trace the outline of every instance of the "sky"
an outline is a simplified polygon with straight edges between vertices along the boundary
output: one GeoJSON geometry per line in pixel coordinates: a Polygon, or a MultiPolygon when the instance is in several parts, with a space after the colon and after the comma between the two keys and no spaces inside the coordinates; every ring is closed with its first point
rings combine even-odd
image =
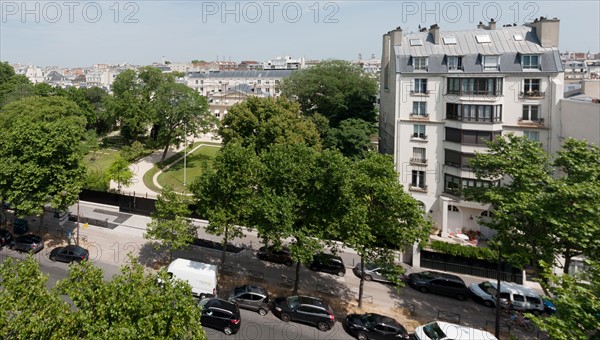
{"type": "Polygon", "coordinates": [[[481,20],[485,23],[494,18],[500,27],[504,24],[523,24],[541,16],[560,19],[560,51],[600,52],[600,1],[454,1],[450,2],[430,1],[324,1],[320,0],[298,1],[267,0],[263,1],[231,1],[227,0],[207,1],[115,1],[60,1],[0,0],[0,60],[9,62],[42,66],[83,67],[101,63],[145,65],[166,60],[173,62],[189,62],[194,59],[212,61],[219,60],[236,61],[249,60],[264,61],[279,56],[304,57],[308,59],[336,59],[357,60],[360,53],[363,59],[380,58],[383,34],[399,26],[406,32],[417,32],[420,25],[424,27],[437,23],[442,31],[473,29],[481,20]]]}

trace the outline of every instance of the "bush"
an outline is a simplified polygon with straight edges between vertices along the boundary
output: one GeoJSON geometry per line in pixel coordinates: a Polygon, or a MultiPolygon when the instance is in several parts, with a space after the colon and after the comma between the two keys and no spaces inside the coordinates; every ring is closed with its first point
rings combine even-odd
{"type": "Polygon", "coordinates": [[[83,188],[85,189],[99,191],[108,191],[110,186],[110,181],[104,172],[100,170],[91,170],[93,171],[88,171],[84,179],[83,188]]]}
{"type": "Polygon", "coordinates": [[[468,246],[440,241],[434,240],[430,240],[428,247],[432,250],[441,253],[468,258],[487,260],[492,262],[497,261],[498,257],[498,253],[488,248],[484,248],[468,246]]]}
{"type": "Polygon", "coordinates": [[[151,150],[147,150],[142,143],[138,141],[134,141],[131,146],[125,146],[121,148],[120,153],[121,157],[122,157],[129,162],[133,162],[138,160],[143,157],[151,153],[151,150]]]}

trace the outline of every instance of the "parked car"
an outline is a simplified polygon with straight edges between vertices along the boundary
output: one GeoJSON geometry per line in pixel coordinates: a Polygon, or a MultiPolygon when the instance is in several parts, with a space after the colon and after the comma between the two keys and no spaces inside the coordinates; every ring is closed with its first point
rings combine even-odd
{"type": "Polygon", "coordinates": [[[7,246],[5,245],[9,245],[14,241],[14,237],[8,230],[2,229],[0,231],[0,247],[7,246]]]}
{"type": "Polygon", "coordinates": [[[13,229],[14,233],[19,235],[27,233],[29,230],[28,220],[24,219],[16,219],[14,223],[13,229]]]}
{"type": "Polygon", "coordinates": [[[287,247],[282,247],[281,249],[277,249],[273,246],[264,246],[259,249],[257,253],[257,257],[262,260],[267,261],[278,263],[282,263],[287,266],[291,266],[294,262],[291,253],[287,247]]]}
{"type": "Polygon", "coordinates": [[[258,312],[262,316],[267,315],[269,308],[269,299],[267,290],[261,287],[250,285],[245,285],[234,288],[230,291],[228,301],[235,303],[241,308],[252,310],[258,312]]]}
{"type": "MultiPolygon", "coordinates": [[[[501,282],[500,300],[503,305],[511,304],[513,309],[538,314],[544,312],[545,306],[541,296],[533,289],[511,282],[501,282]]],[[[478,284],[473,283],[468,288],[470,293],[474,300],[481,302],[485,305],[490,307],[494,307],[496,303],[497,283],[493,281],[485,281],[478,284]]]]}
{"type": "Polygon", "coordinates": [[[544,305],[544,309],[543,314],[552,315],[556,313],[557,311],[557,309],[550,299],[547,297],[542,297],[542,298],[544,305]]]}
{"type": "Polygon", "coordinates": [[[415,340],[434,340],[443,339],[466,340],[480,339],[483,340],[499,340],[489,332],[481,330],[455,324],[448,323],[446,322],[436,321],[416,328],[414,334],[415,340]]]}
{"type": "Polygon", "coordinates": [[[274,300],[274,314],[280,318],[285,322],[293,321],[313,325],[322,331],[326,331],[332,328],[335,323],[335,318],[332,309],[329,304],[319,298],[304,296],[292,296],[288,297],[279,297],[274,300]]]}
{"type": "Polygon", "coordinates": [[[171,279],[178,279],[186,282],[191,286],[193,296],[201,298],[212,297],[216,296],[218,273],[218,266],[216,265],[179,258],[172,261],[167,268],[167,272],[171,279]]]}
{"type": "Polygon", "coordinates": [[[200,300],[198,304],[202,309],[201,322],[202,326],[211,328],[223,331],[227,335],[235,334],[239,331],[241,324],[240,312],[238,306],[234,303],[218,298],[206,298],[200,300]]]}
{"type": "Polygon", "coordinates": [[[410,339],[406,328],[397,321],[389,317],[378,314],[370,313],[365,314],[351,314],[346,317],[344,321],[344,327],[350,334],[360,340],[366,340],[370,339],[375,340],[400,339],[410,339]]]}
{"type": "MultiPolygon", "coordinates": [[[[380,265],[369,263],[365,263],[364,270],[365,275],[364,276],[365,281],[377,281],[389,283],[393,283],[385,275],[386,271],[387,273],[393,270],[380,265]]],[[[361,276],[361,264],[360,262],[355,265],[353,269],[353,273],[360,278],[361,276]]],[[[399,280],[401,280],[401,276],[399,276],[399,280]]]]}
{"type": "Polygon", "coordinates": [[[58,247],[52,250],[49,256],[50,260],[70,263],[74,261],[79,262],[89,259],[89,251],[86,249],[78,245],[69,245],[65,247],[58,247]]]}
{"type": "Polygon", "coordinates": [[[425,272],[413,273],[408,276],[408,283],[411,287],[424,293],[430,292],[442,295],[452,296],[460,300],[466,300],[469,294],[469,291],[466,285],[462,279],[455,275],[432,271],[423,271],[425,272]]]}
{"type": "Polygon", "coordinates": [[[320,253],[313,256],[313,260],[309,267],[312,271],[320,271],[328,273],[335,274],[339,276],[344,276],[346,272],[346,269],[343,261],[341,257],[335,255],[323,253],[320,253]]]}
{"type": "Polygon", "coordinates": [[[42,237],[33,234],[30,234],[17,237],[11,245],[11,248],[18,251],[36,253],[44,248],[44,243],[42,237]]]}

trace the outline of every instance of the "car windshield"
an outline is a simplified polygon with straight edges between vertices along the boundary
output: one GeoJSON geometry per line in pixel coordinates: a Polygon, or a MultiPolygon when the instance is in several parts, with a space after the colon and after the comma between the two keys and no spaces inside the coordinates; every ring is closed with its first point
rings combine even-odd
{"type": "Polygon", "coordinates": [[[364,314],[366,315],[362,315],[360,319],[361,319],[362,323],[367,327],[371,327],[372,325],[376,323],[376,319],[374,318],[372,314],[364,314]]]}
{"type": "Polygon", "coordinates": [[[373,270],[379,268],[376,264],[370,263],[365,263],[365,269],[369,270],[373,270]]]}
{"type": "Polygon", "coordinates": [[[73,249],[74,254],[79,256],[84,254],[85,253],[85,249],[80,247],[77,247],[73,249]]]}
{"type": "Polygon", "coordinates": [[[290,308],[294,308],[299,305],[299,301],[298,296],[287,297],[287,303],[290,308]]]}
{"type": "Polygon", "coordinates": [[[495,296],[497,292],[497,290],[490,282],[486,281],[487,282],[483,282],[478,285],[481,290],[490,295],[495,296]]]}
{"type": "Polygon", "coordinates": [[[234,290],[234,295],[238,295],[242,293],[246,292],[246,287],[244,286],[239,286],[241,287],[236,287],[234,290]]]}
{"type": "Polygon", "coordinates": [[[423,326],[423,330],[424,332],[430,339],[435,340],[445,339],[446,335],[441,329],[437,323],[433,323],[423,326]]]}

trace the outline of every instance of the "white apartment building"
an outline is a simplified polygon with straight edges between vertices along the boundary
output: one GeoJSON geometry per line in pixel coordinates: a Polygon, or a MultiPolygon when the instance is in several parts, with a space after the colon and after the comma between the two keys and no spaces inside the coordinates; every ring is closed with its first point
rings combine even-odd
{"type": "Polygon", "coordinates": [[[266,96],[278,96],[279,93],[276,87],[282,79],[290,75],[292,70],[249,70],[247,71],[226,71],[206,73],[190,73],[187,77],[187,85],[192,88],[196,89],[200,94],[210,99],[212,95],[231,90],[237,86],[242,85],[248,85],[256,93],[262,93],[266,96]]]}
{"type": "Polygon", "coordinates": [[[268,60],[263,63],[263,70],[296,70],[305,68],[305,59],[301,57],[299,58],[293,58],[289,56],[282,57],[277,57],[273,59],[268,60]]]}
{"type": "Polygon", "coordinates": [[[504,134],[524,135],[541,143],[548,152],[555,152],[560,145],[558,137],[551,133],[558,125],[559,102],[563,95],[564,76],[558,49],[559,20],[542,18],[522,26],[497,27],[493,20],[472,30],[443,32],[436,24],[417,33],[403,34],[400,27],[383,35],[383,50],[380,95],[380,152],[393,155],[401,183],[420,202],[443,236],[464,228],[478,230],[488,239],[494,232],[479,224],[477,220],[490,214],[488,205],[463,200],[460,195],[461,188],[470,186],[485,187],[495,183],[477,180],[469,167],[469,162],[476,152],[486,151],[485,142],[504,134]]]}

